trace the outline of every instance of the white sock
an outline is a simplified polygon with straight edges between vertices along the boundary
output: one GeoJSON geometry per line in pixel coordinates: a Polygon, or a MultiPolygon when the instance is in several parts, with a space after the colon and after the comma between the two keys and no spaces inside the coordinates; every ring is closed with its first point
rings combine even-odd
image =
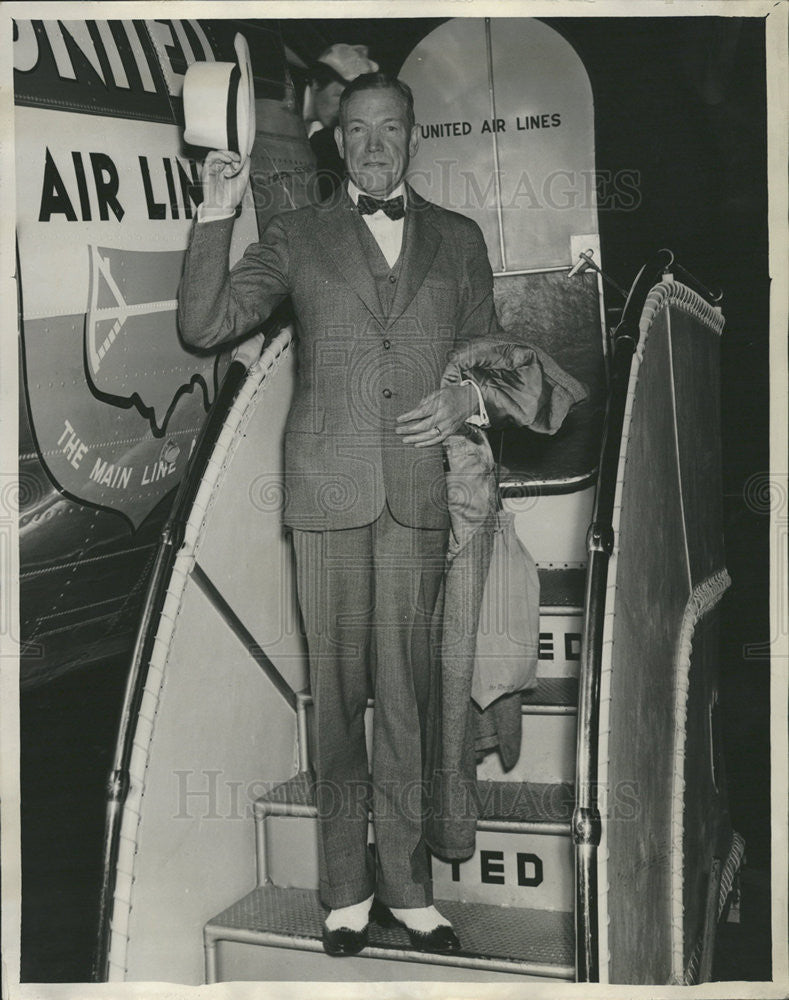
{"type": "Polygon", "coordinates": [[[332,931],[344,928],[354,931],[362,931],[369,921],[369,913],[374,898],[372,894],[368,899],[350,906],[331,910],[325,920],[325,924],[328,930],[332,931]]]}
{"type": "Polygon", "coordinates": [[[411,908],[399,908],[389,907],[392,914],[412,930],[427,933],[441,926],[452,926],[449,922],[433,905],[425,907],[411,908]]]}

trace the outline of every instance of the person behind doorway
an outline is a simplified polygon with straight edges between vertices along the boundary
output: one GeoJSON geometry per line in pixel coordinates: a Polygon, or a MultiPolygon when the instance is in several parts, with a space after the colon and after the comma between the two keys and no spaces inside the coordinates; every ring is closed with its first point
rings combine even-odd
{"type": "Polygon", "coordinates": [[[303,116],[310,144],[316,159],[319,198],[324,201],[331,196],[345,178],[345,165],[337,147],[334,133],[339,121],[340,96],[347,84],[362,74],[379,71],[378,63],[369,58],[367,46],[336,43],[327,49],[320,55],[311,68],[311,81],[306,91],[303,116]]]}

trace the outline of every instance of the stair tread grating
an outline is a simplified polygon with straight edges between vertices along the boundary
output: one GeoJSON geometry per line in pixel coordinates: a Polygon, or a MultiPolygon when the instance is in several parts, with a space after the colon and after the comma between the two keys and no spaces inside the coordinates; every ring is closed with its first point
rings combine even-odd
{"type": "Polygon", "coordinates": [[[538,677],[536,687],[527,691],[522,692],[522,703],[530,705],[573,706],[577,705],[578,695],[578,679],[574,677],[538,677]]]}
{"type": "Polygon", "coordinates": [[[571,607],[582,607],[584,603],[586,580],[586,568],[554,568],[538,567],[538,572],[540,584],[540,606],[571,607]]]}
{"type": "MultiPolygon", "coordinates": [[[[522,703],[532,706],[576,706],[578,698],[578,678],[573,676],[537,676],[535,687],[521,692],[522,703]]],[[[306,705],[312,707],[312,700],[308,691],[300,692],[299,696],[306,705]]],[[[375,699],[370,698],[368,703],[372,708],[375,699]]]]}
{"type": "Polygon", "coordinates": [[[258,798],[257,802],[305,806],[314,806],[314,797],[312,791],[314,779],[310,771],[300,771],[291,778],[277,785],[268,792],[258,798]]]}
{"type": "Polygon", "coordinates": [[[574,803],[574,786],[568,783],[545,783],[483,780],[475,782],[479,805],[479,819],[502,820],[516,822],[571,822],[574,803]]]}
{"type": "MultiPolygon", "coordinates": [[[[574,802],[573,784],[493,781],[483,780],[475,784],[480,819],[519,822],[552,822],[567,823],[571,821],[574,802]]],[[[269,805],[314,807],[313,780],[310,771],[301,771],[258,799],[258,803],[269,805]]]]}
{"type": "MultiPolygon", "coordinates": [[[[574,920],[571,912],[506,908],[488,904],[436,900],[438,907],[453,925],[463,945],[463,950],[456,957],[495,959],[516,962],[527,962],[566,967],[574,963],[574,920]]],[[[213,937],[222,937],[224,931],[240,931],[291,938],[320,940],[326,910],[320,905],[317,890],[263,886],[254,890],[208,922],[213,937]]],[[[406,931],[400,926],[383,928],[371,922],[369,933],[371,947],[412,951],[406,931]]],[[[435,956],[436,963],[440,963],[440,956],[435,956]]]]}

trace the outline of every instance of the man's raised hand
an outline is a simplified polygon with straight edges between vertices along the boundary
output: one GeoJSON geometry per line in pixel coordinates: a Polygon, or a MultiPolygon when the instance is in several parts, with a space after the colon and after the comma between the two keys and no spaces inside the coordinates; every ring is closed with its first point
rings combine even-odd
{"type": "Polygon", "coordinates": [[[476,410],[477,400],[473,388],[469,385],[463,386],[446,386],[428,395],[412,410],[397,417],[396,433],[401,436],[404,443],[412,444],[418,447],[424,447],[440,443],[457,431],[476,410]]]}
{"type": "Polygon", "coordinates": [[[243,161],[238,153],[227,150],[213,150],[205,158],[202,177],[203,187],[203,212],[204,216],[232,213],[241,202],[249,180],[251,157],[245,157],[243,161]]]}

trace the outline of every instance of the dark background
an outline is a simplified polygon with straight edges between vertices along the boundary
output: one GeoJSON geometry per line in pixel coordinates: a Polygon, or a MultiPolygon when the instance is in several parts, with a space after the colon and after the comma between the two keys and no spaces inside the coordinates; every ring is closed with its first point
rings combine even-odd
{"type": "MultiPolygon", "coordinates": [[[[723,288],[726,326],[722,340],[723,485],[727,565],[733,583],[722,604],[722,705],[732,821],[747,843],[740,924],[724,924],[719,930],[716,979],[770,979],[769,901],[770,833],[769,786],[769,608],[768,493],[769,343],[764,20],[752,18],[564,18],[546,20],[577,49],[589,73],[595,100],[597,170],[638,170],[640,203],[630,211],[602,210],[599,218],[604,268],[620,284],[628,288],[641,264],[658,248],[671,247],[680,263],[707,284],[723,288]]],[[[88,981],[96,928],[106,776],[111,764],[128,657],[120,657],[21,695],[23,880],[22,981],[88,981]]],[[[317,57],[333,41],[365,43],[382,69],[395,73],[411,48],[441,21],[437,19],[282,21],[284,42],[306,62],[317,57]]],[[[615,324],[621,303],[615,294],[607,297],[609,324],[615,324]]]]}

